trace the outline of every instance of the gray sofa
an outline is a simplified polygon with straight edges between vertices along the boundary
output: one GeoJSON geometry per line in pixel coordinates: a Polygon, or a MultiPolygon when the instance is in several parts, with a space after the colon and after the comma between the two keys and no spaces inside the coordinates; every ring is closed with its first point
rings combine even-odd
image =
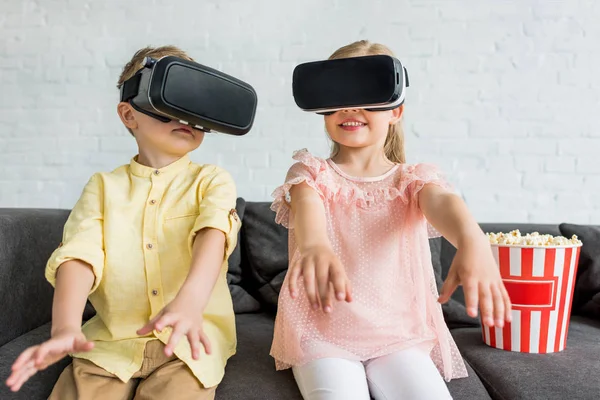
{"type": "MultiPolygon", "coordinates": [[[[590,226],[511,224],[481,224],[484,231],[507,231],[518,227],[523,232],[539,231],[556,235],[577,232],[584,242],[573,306],[574,314],[570,322],[567,348],[564,352],[546,355],[514,353],[489,348],[482,343],[479,322],[466,315],[461,290],[456,293],[450,303],[444,306],[444,315],[468,367],[469,377],[451,381],[448,385],[454,399],[557,399],[600,399],[600,228],[590,226]]],[[[276,372],[269,353],[278,293],[287,268],[287,231],[275,224],[268,203],[247,203],[239,199],[237,207],[243,222],[239,243],[229,262],[229,282],[237,316],[238,351],[228,364],[225,378],[217,392],[217,399],[229,400],[301,399],[290,371],[276,372]]],[[[52,287],[45,281],[43,272],[46,259],[61,240],[62,228],[69,212],[65,210],[0,209],[0,371],[3,381],[9,374],[10,365],[21,351],[48,338],[50,330],[52,287]]],[[[32,378],[18,394],[11,393],[5,385],[0,385],[0,399],[46,399],[60,373],[70,360],[64,360],[32,378]]],[[[432,259],[439,286],[444,278],[454,254],[454,247],[440,238],[431,240],[432,259]]],[[[83,318],[88,318],[95,312],[89,305],[83,318]]]]}

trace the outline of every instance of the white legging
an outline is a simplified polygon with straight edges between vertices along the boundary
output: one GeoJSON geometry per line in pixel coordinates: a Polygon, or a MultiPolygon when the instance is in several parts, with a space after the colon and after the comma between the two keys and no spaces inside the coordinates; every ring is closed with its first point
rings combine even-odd
{"type": "Polygon", "coordinates": [[[370,360],[364,363],[342,359],[330,358],[319,359],[293,369],[294,376],[302,395],[305,400],[368,400],[372,398],[376,400],[441,400],[452,399],[445,383],[430,357],[428,353],[418,347],[413,347],[389,355],[370,360]]]}

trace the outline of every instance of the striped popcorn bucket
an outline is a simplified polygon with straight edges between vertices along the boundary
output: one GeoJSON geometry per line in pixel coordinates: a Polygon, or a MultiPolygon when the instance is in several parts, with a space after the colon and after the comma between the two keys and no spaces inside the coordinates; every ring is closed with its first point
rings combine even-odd
{"type": "Polygon", "coordinates": [[[550,353],[563,351],[566,345],[574,286],[581,245],[542,247],[491,244],[494,256],[499,266],[503,281],[512,303],[512,322],[507,324],[502,328],[482,326],[483,340],[489,346],[509,351],[532,353],[550,353]]]}

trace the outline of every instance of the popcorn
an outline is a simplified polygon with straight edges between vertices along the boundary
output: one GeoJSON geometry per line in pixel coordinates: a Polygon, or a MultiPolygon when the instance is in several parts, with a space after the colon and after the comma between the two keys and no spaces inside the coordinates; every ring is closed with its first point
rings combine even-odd
{"type": "Polygon", "coordinates": [[[530,246],[535,247],[545,247],[566,246],[581,245],[582,243],[575,234],[570,239],[562,236],[554,236],[547,234],[542,234],[535,232],[523,236],[519,230],[514,230],[508,233],[486,233],[486,235],[490,241],[491,244],[500,245],[530,246]]]}

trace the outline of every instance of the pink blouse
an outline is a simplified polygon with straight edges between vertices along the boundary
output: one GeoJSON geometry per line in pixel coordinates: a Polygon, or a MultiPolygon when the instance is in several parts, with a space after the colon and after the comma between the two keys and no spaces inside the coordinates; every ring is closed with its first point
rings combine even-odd
{"type": "Polygon", "coordinates": [[[301,365],[319,358],[341,358],[363,362],[417,345],[431,349],[432,359],[446,380],[468,376],[465,365],[444,321],[435,281],[428,238],[440,236],[427,222],[418,205],[418,191],[427,183],[449,187],[434,166],[425,164],[410,165],[398,164],[385,174],[378,177],[360,178],[349,176],[330,160],[325,160],[312,156],[306,149],[295,153],[293,158],[297,161],[289,170],[285,184],[275,190],[272,208],[276,213],[276,221],[289,229],[289,245],[290,265],[299,258],[289,205],[289,190],[294,185],[305,182],[319,194],[325,205],[328,234],[333,248],[343,265],[352,284],[353,301],[349,303],[334,301],[332,313],[312,310],[303,290],[302,278],[298,281],[300,295],[294,300],[290,297],[287,276],[284,282],[280,294],[271,353],[279,370],[301,365]]]}

